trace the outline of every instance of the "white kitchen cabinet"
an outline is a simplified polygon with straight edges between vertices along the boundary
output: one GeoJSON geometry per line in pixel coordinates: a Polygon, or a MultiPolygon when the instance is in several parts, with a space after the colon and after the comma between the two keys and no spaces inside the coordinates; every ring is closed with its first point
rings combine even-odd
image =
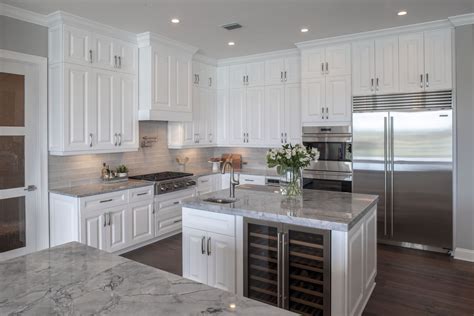
{"type": "Polygon", "coordinates": [[[132,74],[136,74],[138,71],[138,49],[136,45],[123,41],[117,40],[114,44],[114,55],[117,59],[117,63],[116,67],[117,71],[132,74]]]}
{"type": "Polygon", "coordinates": [[[56,49],[60,52],[64,52],[64,56],[58,56],[50,62],[65,62],[83,65],[89,65],[92,61],[91,56],[93,52],[91,47],[92,43],[92,33],[88,30],[78,28],[67,25],[60,25],[55,32],[56,37],[52,38],[50,32],[50,49],[56,49]]]}
{"type": "Polygon", "coordinates": [[[193,85],[200,87],[207,88],[217,88],[217,70],[215,66],[209,65],[202,63],[194,61],[193,64],[193,85]]]}
{"type": "Polygon", "coordinates": [[[150,33],[143,33],[138,35],[139,49],[139,120],[146,120],[175,121],[181,122],[192,121],[192,88],[193,84],[192,77],[192,57],[197,49],[183,44],[173,43],[163,40],[160,36],[150,33]]]}
{"type": "Polygon", "coordinates": [[[285,142],[294,144],[301,143],[302,139],[301,109],[301,84],[286,84],[285,87],[284,124],[284,132],[285,142]]]}
{"type": "Polygon", "coordinates": [[[113,38],[100,34],[94,34],[92,37],[92,46],[94,49],[90,57],[92,57],[91,61],[96,67],[112,70],[116,69],[117,62],[115,53],[114,48],[114,44],[115,40],[113,38]]]}
{"type": "Polygon", "coordinates": [[[255,62],[253,63],[243,64],[237,65],[233,65],[229,67],[229,84],[231,89],[234,88],[250,87],[263,86],[265,83],[265,62],[255,62]]]}
{"type": "Polygon", "coordinates": [[[300,57],[289,57],[287,58],[283,58],[267,60],[265,63],[265,85],[275,85],[283,83],[295,83],[300,82],[300,57]]]}
{"type": "Polygon", "coordinates": [[[375,62],[375,40],[364,40],[355,42],[352,45],[352,65],[353,69],[352,72],[353,94],[356,95],[365,95],[374,94],[375,62]]]}
{"type": "Polygon", "coordinates": [[[351,91],[351,80],[350,76],[331,76],[326,78],[326,101],[325,122],[351,122],[352,113],[351,100],[352,96],[351,91]]]}
{"type": "Polygon", "coordinates": [[[95,140],[92,144],[102,149],[112,149],[116,146],[117,139],[114,135],[113,120],[115,115],[114,110],[116,107],[117,98],[119,95],[117,90],[117,74],[109,70],[97,69],[93,71],[93,79],[94,87],[93,94],[96,98],[95,102],[97,117],[97,130],[95,140]]]}
{"type": "Polygon", "coordinates": [[[159,194],[155,200],[155,206],[156,210],[155,215],[155,236],[157,237],[164,238],[182,232],[182,201],[189,198],[196,196],[196,190],[194,189],[189,189],[160,195],[159,194]]]}
{"type": "Polygon", "coordinates": [[[207,243],[206,232],[204,231],[187,227],[183,227],[183,276],[194,281],[207,284],[208,278],[208,260],[206,252],[207,243]]]}
{"type": "Polygon", "coordinates": [[[210,232],[207,233],[209,246],[208,263],[207,284],[210,286],[233,293],[236,291],[235,277],[236,253],[236,242],[234,237],[227,236],[210,232]]]}
{"type": "Polygon", "coordinates": [[[126,229],[131,229],[131,243],[136,244],[152,239],[155,235],[155,218],[154,204],[152,200],[144,203],[138,203],[130,205],[131,225],[127,225],[126,229]]]}
{"type": "Polygon", "coordinates": [[[304,126],[304,124],[313,123],[324,122],[325,117],[324,115],[325,111],[326,97],[326,82],[325,78],[320,78],[316,79],[303,80],[302,85],[301,91],[302,101],[302,122],[304,126]]]}
{"type": "MultiPolygon", "coordinates": [[[[106,249],[106,237],[107,232],[103,229],[107,224],[106,220],[106,216],[102,210],[91,210],[93,211],[81,212],[80,220],[80,242],[86,245],[102,250],[106,249]]],[[[53,241],[52,246],[61,244],[53,241]]]]}
{"type": "Polygon", "coordinates": [[[410,34],[399,36],[399,69],[400,91],[405,93],[410,92],[418,92],[424,90],[424,47],[423,32],[410,34]]]}
{"type": "Polygon", "coordinates": [[[119,251],[131,245],[132,243],[130,232],[130,210],[127,205],[122,205],[124,206],[120,206],[106,210],[106,218],[108,221],[104,229],[106,233],[106,245],[105,250],[109,252],[114,252],[119,251]]]}
{"type": "Polygon", "coordinates": [[[229,144],[236,145],[244,144],[246,127],[246,90],[242,88],[240,89],[230,89],[229,94],[229,144]]]}
{"type": "Polygon", "coordinates": [[[216,134],[217,140],[216,138],[217,145],[224,145],[228,143],[229,139],[230,128],[229,126],[230,122],[229,111],[230,110],[229,103],[229,89],[218,89],[216,97],[216,113],[215,117],[216,129],[216,134]]]}
{"type": "Polygon", "coordinates": [[[261,176],[245,174],[241,174],[240,177],[240,183],[241,185],[245,184],[258,185],[265,185],[265,176],[261,176]]]}
{"type": "Polygon", "coordinates": [[[351,75],[351,50],[350,43],[326,47],[321,47],[310,49],[306,49],[302,51],[302,59],[301,61],[302,67],[301,71],[303,79],[313,79],[328,76],[351,75]]]}
{"type": "Polygon", "coordinates": [[[138,107],[137,98],[138,84],[136,76],[127,74],[117,74],[117,80],[116,95],[114,109],[113,132],[117,134],[117,148],[133,149],[137,149],[139,145],[138,142],[139,135],[138,134],[138,107]]]}

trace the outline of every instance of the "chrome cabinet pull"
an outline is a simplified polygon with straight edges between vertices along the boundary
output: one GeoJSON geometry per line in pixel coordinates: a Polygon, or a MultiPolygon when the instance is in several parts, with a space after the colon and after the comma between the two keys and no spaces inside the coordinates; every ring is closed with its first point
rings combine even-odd
{"type": "Polygon", "coordinates": [[[243,85],[247,84],[246,83],[245,78],[245,74],[243,77],[243,85]]]}
{"type": "Polygon", "coordinates": [[[247,143],[249,143],[249,133],[247,131],[247,143]]]}
{"type": "Polygon", "coordinates": [[[213,78],[209,77],[209,87],[213,86],[212,85],[212,79],[213,78]]]}
{"type": "Polygon", "coordinates": [[[283,82],[283,72],[281,72],[281,74],[280,81],[283,82]]]}
{"type": "Polygon", "coordinates": [[[113,199],[109,199],[105,200],[101,200],[100,203],[107,203],[113,201],[113,199]]]}
{"type": "Polygon", "coordinates": [[[281,134],[281,143],[283,143],[283,131],[281,134]]]}
{"type": "Polygon", "coordinates": [[[173,204],[175,205],[180,204],[180,201],[174,201],[173,204]]]}
{"type": "Polygon", "coordinates": [[[423,88],[424,83],[423,82],[423,74],[421,74],[420,77],[420,88],[423,88]]]}
{"type": "Polygon", "coordinates": [[[426,73],[426,87],[429,87],[430,85],[429,79],[429,75],[430,74],[426,73]]]}
{"type": "Polygon", "coordinates": [[[246,82],[248,86],[249,84],[249,77],[250,76],[246,75],[246,82]]]}
{"type": "Polygon", "coordinates": [[[111,223],[111,218],[112,218],[110,213],[108,213],[108,226],[111,226],[112,221],[111,223]]]}
{"type": "Polygon", "coordinates": [[[328,107],[326,107],[326,119],[328,119],[328,116],[329,112],[328,107]]]}
{"type": "Polygon", "coordinates": [[[121,70],[122,67],[121,56],[118,56],[119,67],[121,70]]]}
{"type": "Polygon", "coordinates": [[[374,91],[374,78],[371,78],[371,91],[374,91]]]}
{"type": "Polygon", "coordinates": [[[118,64],[117,60],[117,56],[114,56],[114,68],[115,68],[119,67],[117,66],[118,64]]]}
{"type": "Polygon", "coordinates": [[[199,85],[200,81],[200,76],[201,75],[197,74],[197,82],[199,85]]]}
{"type": "Polygon", "coordinates": [[[147,193],[149,192],[144,192],[142,193],[138,193],[137,196],[141,196],[149,194],[147,193]]]}
{"type": "Polygon", "coordinates": [[[205,254],[205,250],[204,245],[206,237],[204,236],[203,235],[201,242],[201,251],[203,255],[205,254]]]}
{"type": "Polygon", "coordinates": [[[103,227],[106,227],[107,225],[107,213],[103,214],[104,218],[104,222],[103,227]]]}
{"type": "Polygon", "coordinates": [[[376,91],[379,91],[379,78],[376,78],[376,91]]]}
{"type": "Polygon", "coordinates": [[[329,71],[328,62],[326,62],[326,74],[329,74],[329,71]]]}
{"type": "Polygon", "coordinates": [[[324,121],[324,107],[323,106],[321,107],[322,117],[321,117],[324,121]]]}
{"type": "Polygon", "coordinates": [[[89,147],[93,147],[93,133],[90,133],[89,136],[89,147]]]}
{"type": "Polygon", "coordinates": [[[321,74],[324,74],[324,63],[321,63],[321,74]]]}
{"type": "Polygon", "coordinates": [[[207,241],[207,255],[210,256],[211,254],[211,237],[209,237],[207,241]]]}
{"type": "Polygon", "coordinates": [[[34,185],[29,185],[23,190],[25,191],[32,192],[37,190],[37,187],[34,185]]]}
{"type": "Polygon", "coordinates": [[[93,54],[92,50],[89,50],[89,61],[92,65],[93,61],[93,54]]]}
{"type": "Polygon", "coordinates": [[[117,133],[115,133],[114,136],[114,145],[117,146],[118,144],[118,140],[117,133]]]}
{"type": "Polygon", "coordinates": [[[287,132],[285,132],[285,143],[289,142],[287,140],[287,132]]]}
{"type": "Polygon", "coordinates": [[[175,224],[183,221],[182,220],[182,219],[178,220],[175,220],[173,223],[175,224]]]}
{"type": "Polygon", "coordinates": [[[122,134],[120,133],[118,133],[119,141],[119,146],[123,145],[122,144],[122,134]]]}
{"type": "Polygon", "coordinates": [[[284,80],[286,83],[287,79],[287,71],[285,71],[284,74],[284,80]]]}

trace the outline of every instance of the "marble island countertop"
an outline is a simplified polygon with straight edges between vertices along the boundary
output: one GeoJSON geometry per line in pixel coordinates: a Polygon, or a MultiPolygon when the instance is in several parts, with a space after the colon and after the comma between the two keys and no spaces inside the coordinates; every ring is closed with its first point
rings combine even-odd
{"type": "Polygon", "coordinates": [[[69,243],[60,246],[6,261],[0,263],[0,315],[122,315],[297,315],[290,312],[205,285],[78,243],[69,243]]]}
{"type": "Polygon", "coordinates": [[[241,216],[251,218],[278,222],[308,227],[341,231],[347,232],[371,209],[378,203],[378,196],[370,195],[312,190],[304,190],[302,200],[289,201],[278,192],[278,187],[247,185],[241,185],[236,188],[236,202],[229,204],[220,204],[202,201],[208,198],[229,198],[229,189],[203,195],[184,201],[183,206],[194,209],[241,216]]]}
{"type": "Polygon", "coordinates": [[[155,183],[141,180],[128,179],[127,181],[111,183],[96,183],[67,187],[62,188],[50,189],[50,193],[54,193],[78,198],[119,191],[137,188],[153,185],[155,183]]]}

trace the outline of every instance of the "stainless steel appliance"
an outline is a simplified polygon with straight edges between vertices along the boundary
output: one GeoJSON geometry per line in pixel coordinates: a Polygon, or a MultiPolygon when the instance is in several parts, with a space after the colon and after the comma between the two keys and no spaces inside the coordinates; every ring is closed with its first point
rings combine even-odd
{"type": "Polygon", "coordinates": [[[334,191],[345,192],[351,192],[352,188],[352,130],[351,126],[330,126],[326,127],[303,127],[303,144],[311,148],[317,148],[320,153],[320,157],[318,161],[313,163],[303,171],[303,185],[305,189],[310,189],[334,191]]]}
{"type": "Polygon", "coordinates": [[[354,171],[353,192],[376,194],[381,198],[378,205],[378,239],[382,242],[423,249],[440,250],[452,248],[452,166],[453,137],[452,96],[452,91],[433,92],[354,97],[353,102],[353,145],[354,149],[353,160],[354,171]]]}
{"type": "Polygon", "coordinates": [[[195,188],[196,186],[196,182],[192,173],[174,172],[161,172],[149,174],[140,175],[129,177],[132,179],[146,180],[147,181],[155,182],[155,195],[159,195],[176,191],[181,190],[195,188]]]}
{"type": "Polygon", "coordinates": [[[304,315],[331,315],[331,231],[314,229],[292,225],[244,218],[244,296],[304,315]]]}

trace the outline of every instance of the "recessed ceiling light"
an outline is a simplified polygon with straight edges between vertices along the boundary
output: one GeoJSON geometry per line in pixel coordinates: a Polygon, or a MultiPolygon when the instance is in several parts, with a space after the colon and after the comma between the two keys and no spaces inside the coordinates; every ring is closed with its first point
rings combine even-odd
{"type": "Polygon", "coordinates": [[[407,11],[401,10],[403,11],[399,11],[398,14],[397,12],[398,16],[402,16],[407,15],[407,11]]]}
{"type": "Polygon", "coordinates": [[[309,29],[307,28],[301,28],[301,32],[304,33],[309,32],[309,29]]]}
{"type": "Polygon", "coordinates": [[[180,20],[177,18],[172,18],[171,21],[172,23],[176,24],[180,23],[180,20]]]}
{"type": "Polygon", "coordinates": [[[235,42],[231,42],[233,41],[229,42],[228,43],[229,46],[234,46],[235,44],[235,42]]]}

